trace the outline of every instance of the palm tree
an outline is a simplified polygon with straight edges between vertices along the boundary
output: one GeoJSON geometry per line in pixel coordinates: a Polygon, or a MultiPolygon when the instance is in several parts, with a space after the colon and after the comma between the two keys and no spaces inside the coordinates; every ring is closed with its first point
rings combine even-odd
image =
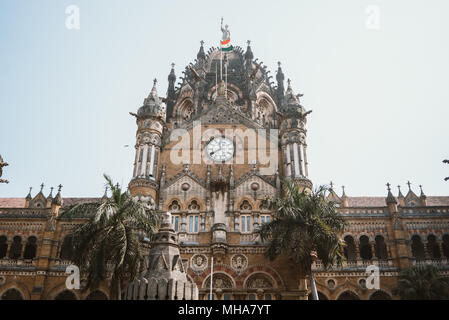
{"type": "Polygon", "coordinates": [[[392,291],[394,294],[399,295],[401,299],[408,300],[434,300],[449,299],[449,279],[440,277],[438,269],[432,265],[416,265],[403,270],[399,274],[398,283],[398,287],[392,291]]]}
{"type": "Polygon", "coordinates": [[[325,198],[328,188],[322,186],[310,193],[300,189],[298,185],[293,182],[285,181],[283,185],[283,195],[264,200],[268,208],[275,211],[272,221],[262,225],[258,232],[262,241],[270,241],[265,255],[273,261],[278,255],[285,255],[290,257],[310,279],[311,287],[314,300],[318,300],[318,296],[311,264],[318,257],[326,269],[335,264],[341,265],[343,260],[343,250],[344,244],[339,236],[346,226],[344,218],[335,211],[335,204],[325,198]]]}
{"type": "Polygon", "coordinates": [[[75,229],[72,235],[72,260],[80,269],[81,273],[87,274],[87,282],[84,290],[97,288],[100,282],[108,278],[108,271],[111,275],[111,296],[121,298],[120,286],[123,280],[135,278],[139,271],[144,249],[142,235],[150,239],[159,225],[160,216],[143,203],[133,200],[128,191],[122,191],[119,185],[115,185],[109,176],[104,175],[107,187],[110,188],[112,194],[110,198],[103,198],[102,203],[89,203],[79,204],[71,207],[64,213],[64,217],[73,218],[86,213],[95,213],[88,221],[75,229]]]}

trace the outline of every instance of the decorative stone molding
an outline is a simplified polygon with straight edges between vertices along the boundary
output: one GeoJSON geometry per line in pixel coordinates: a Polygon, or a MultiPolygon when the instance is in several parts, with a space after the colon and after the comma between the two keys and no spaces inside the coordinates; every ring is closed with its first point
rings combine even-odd
{"type": "Polygon", "coordinates": [[[243,272],[247,267],[248,265],[248,260],[246,256],[242,254],[234,254],[231,258],[231,265],[232,269],[239,273],[243,272]]]}
{"type": "Polygon", "coordinates": [[[191,257],[190,262],[191,269],[196,272],[202,272],[207,268],[208,264],[208,259],[206,255],[202,254],[196,254],[191,257]]]}

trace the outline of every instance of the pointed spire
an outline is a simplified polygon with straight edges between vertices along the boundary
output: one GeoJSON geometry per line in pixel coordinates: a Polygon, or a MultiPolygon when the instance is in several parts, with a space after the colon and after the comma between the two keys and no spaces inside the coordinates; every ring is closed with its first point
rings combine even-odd
{"type": "Polygon", "coordinates": [[[32,198],[31,194],[32,188],[33,187],[29,187],[29,192],[27,196],[26,197],[27,200],[31,200],[32,198]]]}
{"type": "Polygon", "coordinates": [[[175,63],[172,63],[171,66],[171,70],[168,77],[169,84],[175,83],[176,79],[176,77],[174,67],[175,67],[175,63]]]}
{"type": "Polygon", "coordinates": [[[401,197],[403,198],[404,197],[401,192],[400,185],[396,186],[398,187],[398,198],[401,197]]]}
{"type": "Polygon", "coordinates": [[[202,39],[200,42],[200,47],[199,51],[197,55],[197,59],[200,61],[203,60],[205,60],[206,56],[205,54],[203,44],[204,46],[204,42],[202,39]]]}
{"type": "Polygon", "coordinates": [[[330,181],[330,190],[333,190],[333,183],[334,182],[330,181]]]}
{"type": "Polygon", "coordinates": [[[388,194],[386,199],[386,203],[389,204],[394,204],[392,203],[396,204],[397,203],[396,199],[391,192],[391,187],[390,189],[391,184],[389,183],[387,183],[386,186],[387,186],[388,194]]]}
{"type": "Polygon", "coordinates": [[[281,105],[283,100],[285,91],[284,84],[284,74],[283,74],[280,61],[278,61],[278,68],[276,76],[277,83],[276,96],[279,107],[281,105]]]}
{"type": "Polygon", "coordinates": [[[40,193],[42,193],[44,186],[45,186],[43,182],[40,186],[41,188],[40,189],[40,193]]]}
{"type": "Polygon", "coordinates": [[[420,190],[421,192],[420,197],[422,198],[426,198],[426,196],[423,191],[422,186],[423,185],[419,185],[420,190]]]}
{"type": "Polygon", "coordinates": [[[62,205],[62,201],[61,190],[63,186],[60,184],[58,187],[58,192],[54,199],[53,197],[52,204],[54,204],[60,206],[62,205]]]}
{"type": "Polygon", "coordinates": [[[252,52],[250,44],[252,42],[249,40],[247,40],[247,49],[245,53],[245,60],[250,61],[252,61],[254,57],[253,52],[252,52]]]}
{"type": "Polygon", "coordinates": [[[54,188],[52,186],[50,189],[50,193],[47,198],[47,200],[52,200],[53,197],[52,194],[54,188]]]}
{"type": "Polygon", "coordinates": [[[347,207],[349,206],[348,199],[348,198],[345,192],[345,186],[342,186],[342,194],[341,198],[342,204],[343,207],[347,207]]]}
{"type": "Polygon", "coordinates": [[[408,189],[409,187],[409,193],[411,190],[411,185],[410,181],[407,181],[408,189]]]}

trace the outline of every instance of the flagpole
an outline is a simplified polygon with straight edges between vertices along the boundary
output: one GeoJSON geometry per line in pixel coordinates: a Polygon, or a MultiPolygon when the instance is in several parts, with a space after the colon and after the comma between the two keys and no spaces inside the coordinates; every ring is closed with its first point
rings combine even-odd
{"type": "Polygon", "coordinates": [[[227,55],[224,57],[226,57],[225,68],[225,96],[227,100],[227,55]]]}
{"type": "Polygon", "coordinates": [[[220,54],[221,52],[220,61],[220,78],[221,82],[223,80],[222,77],[223,79],[222,74],[222,63],[223,55],[222,46],[220,42],[220,54]]]}
{"type": "Polygon", "coordinates": [[[218,83],[218,67],[216,63],[216,69],[215,67],[216,74],[215,79],[216,77],[216,84],[215,97],[217,97],[218,83]]]}
{"type": "Polygon", "coordinates": [[[213,287],[213,267],[214,263],[213,256],[211,258],[211,269],[210,286],[210,293],[209,300],[213,300],[213,295],[212,291],[213,287]]]}

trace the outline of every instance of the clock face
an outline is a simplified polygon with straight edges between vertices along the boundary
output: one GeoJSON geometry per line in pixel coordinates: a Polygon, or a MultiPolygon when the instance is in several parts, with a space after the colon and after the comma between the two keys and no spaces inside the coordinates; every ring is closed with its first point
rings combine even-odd
{"type": "Polygon", "coordinates": [[[219,136],[214,138],[207,144],[206,148],[206,152],[209,157],[214,161],[219,162],[223,162],[232,159],[234,152],[234,146],[232,141],[223,137],[219,136]]]}

